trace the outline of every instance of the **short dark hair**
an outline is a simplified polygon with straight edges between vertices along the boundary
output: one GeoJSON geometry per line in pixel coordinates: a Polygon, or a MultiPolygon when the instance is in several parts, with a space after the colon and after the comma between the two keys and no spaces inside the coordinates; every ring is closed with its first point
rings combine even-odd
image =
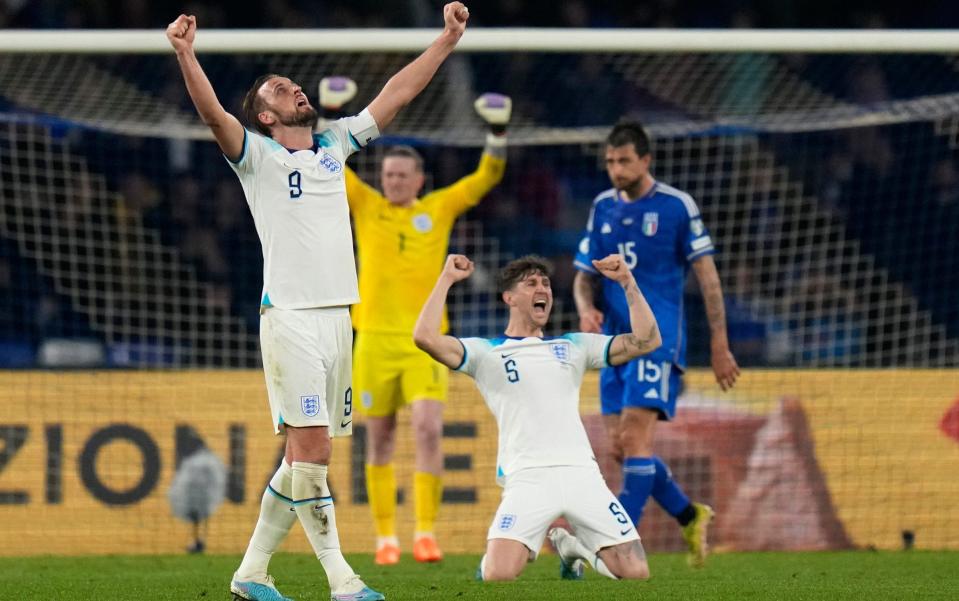
{"type": "Polygon", "coordinates": [[[268,73],[257,78],[250,89],[246,93],[243,99],[242,108],[244,116],[250,126],[260,133],[268,137],[271,135],[270,128],[258,120],[258,114],[268,107],[265,102],[258,92],[263,84],[269,80],[281,76],[274,73],[268,73]]]}
{"type": "Polygon", "coordinates": [[[606,140],[608,146],[619,147],[629,144],[633,144],[637,154],[641,157],[649,154],[651,149],[650,138],[641,123],[637,121],[627,120],[620,120],[613,128],[606,140]]]}
{"type": "Polygon", "coordinates": [[[424,168],[424,161],[422,155],[413,147],[406,145],[398,145],[388,149],[384,155],[384,158],[393,157],[403,157],[413,159],[417,171],[423,172],[424,168]]]}
{"type": "Polygon", "coordinates": [[[530,275],[535,274],[539,274],[547,277],[551,276],[552,268],[551,264],[545,258],[535,255],[526,255],[510,262],[501,269],[497,277],[497,289],[500,294],[508,290],[512,289],[514,285],[523,280],[530,275]]]}

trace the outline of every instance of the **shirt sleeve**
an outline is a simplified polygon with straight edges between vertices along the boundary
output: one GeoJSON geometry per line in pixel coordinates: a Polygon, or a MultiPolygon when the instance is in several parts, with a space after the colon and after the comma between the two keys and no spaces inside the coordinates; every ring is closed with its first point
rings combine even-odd
{"type": "Polygon", "coordinates": [[[336,120],[329,124],[327,128],[320,133],[323,146],[335,148],[341,153],[343,161],[355,152],[365,147],[378,137],[380,133],[374,119],[367,109],[357,115],[336,120]]]}
{"type": "Polygon", "coordinates": [[[577,333],[569,335],[570,340],[582,351],[585,358],[586,369],[597,369],[609,367],[609,358],[610,346],[615,337],[609,335],[586,333],[577,333]]]}
{"type": "Polygon", "coordinates": [[[459,338],[458,340],[463,346],[464,355],[461,363],[456,370],[475,378],[478,367],[482,359],[489,351],[491,346],[488,340],[483,338],[459,338]]]}
{"type": "Polygon", "coordinates": [[[239,158],[235,161],[225,155],[223,155],[232,169],[241,177],[252,175],[269,146],[267,142],[262,136],[244,128],[244,136],[242,149],[239,158]]]}
{"type": "Polygon", "coordinates": [[[574,260],[574,267],[578,270],[597,275],[600,273],[593,266],[591,261],[595,258],[594,254],[597,245],[595,240],[593,224],[598,205],[595,201],[590,211],[589,217],[582,237],[579,243],[574,260]]]}
{"type": "Polygon", "coordinates": [[[506,160],[483,152],[478,167],[474,172],[462,178],[450,186],[437,190],[433,194],[440,205],[440,211],[450,217],[455,218],[470,208],[478,204],[487,193],[502,180],[505,170],[506,160]]]}
{"type": "Polygon", "coordinates": [[[687,195],[683,200],[686,210],[682,221],[679,239],[681,244],[681,252],[687,262],[691,263],[701,256],[715,253],[715,249],[709,233],[705,226],[695,201],[687,195]]]}
{"type": "Polygon", "coordinates": [[[237,175],[244,190],[247,202],[251,209],[258,204],[258,195],[254,183],[258,169],[264,158],[275,148],[282,148],[274,141],[244,128],[244,136],[242,149],[240,155],[236,161],[223,154],[226,161],[237,175]]]}

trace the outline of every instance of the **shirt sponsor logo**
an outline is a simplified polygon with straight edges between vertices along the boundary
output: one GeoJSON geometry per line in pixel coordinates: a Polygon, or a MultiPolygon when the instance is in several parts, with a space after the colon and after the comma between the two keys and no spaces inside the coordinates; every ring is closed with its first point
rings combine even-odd
{"type": "Polygon", "coordinates": [[[563,342],[561,343],[554,343],[550,344],[550,349],[553,354],[558,360],[563,361],[569,361],[569,347],[568,343],[563,342]]]}
{"type": "Polygon", "coordinates": [[[516,514],[503,514],[500,518],[498,528],[503,531],[508,531],[515,525],[516,521],[516,514]]]}
{"type": "Polygon", "coordinates": [[[301,396],[301,408],[303,413],[308,417],[315,417],[319,412],[319,395],[310,395],[308,396],[301,396]]]}
{"type": "Polygon", "coordinates": [[[651,237],[655,235],[658,230],[659,216],[657,212],[648,212],[643,215],[642,231],[646,236],[651,237]]]}
{"type": "Polygon", "coordinates": [[[412,223],[415,230],[421,233],[426,233],[432,230],[433,225],[431,217],[427,214],[417,214],[412,218],[412,223]]]}
{"type": "Polygon", "coordinates": [[[342,167],[341,163],[328,154],[324,153],[320,156],[319,162],[319,166],[320,165],[330,172],[335,174],[342,172],[342,167]]]}

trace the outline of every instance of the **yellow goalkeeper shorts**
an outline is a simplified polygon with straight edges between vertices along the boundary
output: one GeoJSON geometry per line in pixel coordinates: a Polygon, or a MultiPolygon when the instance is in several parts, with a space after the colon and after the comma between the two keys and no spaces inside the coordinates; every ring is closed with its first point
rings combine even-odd
{"type": "Polygon", "coordinates": [[[447,402],[449,371],[415,346],[411,334],[393,334],[370,332],[357,332],[353,360],[353,393],[354,403],[363,414],[374,417],[382,417],[394,414],[404,405],[419,400],[428,399],[447,402]]]}

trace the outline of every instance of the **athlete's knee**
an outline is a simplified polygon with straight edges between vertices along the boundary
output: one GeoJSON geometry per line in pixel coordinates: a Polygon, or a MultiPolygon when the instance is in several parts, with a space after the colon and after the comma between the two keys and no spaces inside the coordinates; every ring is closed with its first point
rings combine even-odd
{"type": "Polygon", "coordinates": [[[625,579],[648,580],[650,576],[648,564],[645,560],[635,558],[631,560],[622,562],[613,572],[619,579],[625,579]]]}
{"type": "Polygon", "coordinates": [[[639,428],[625,427],[621,429],[619,437],[619,444],[623,454],[630,457],[641,456],[651,456],[653,451],[652,446],[644,432],[639,428]]]}
{"type": "Polygon", "coordinates": [[[623,414],[619,432],[619,442],[626,456],[651,456],[653,451],[653,434],[657,416],[654,412],[642,411],[630,411],[623,414]]]}
{"type": "Polygon", "coordinates": [[[413,426],[417,442],[419,445],[428,447],[439,448],[440,441],[442,436],[442,419],[438,416],[424,416],[414,421],[413,426]]]}
{"type": "Polygon", "coordinates": [[[395,438],[392,431],[388,431],[368,438],[368,448],[369,462],[375,464],[382,464],[389,463],[392,459],[395,443],[395,438]]]}
{"type": "Polygon", "coordinates": [[[332,448],[327,427],[286,427],[287,440],[285,457],[290,464],[295,461],[324,465],[328,465],[331,457],[332,448]]]}
{"type": "Polygon", "coordinates": [[[516,579],[523,569],[523,565],[514,565],[507,562],[499,562],[486,560],[483,569],[483,581],[511,581],[516,579]]]}

